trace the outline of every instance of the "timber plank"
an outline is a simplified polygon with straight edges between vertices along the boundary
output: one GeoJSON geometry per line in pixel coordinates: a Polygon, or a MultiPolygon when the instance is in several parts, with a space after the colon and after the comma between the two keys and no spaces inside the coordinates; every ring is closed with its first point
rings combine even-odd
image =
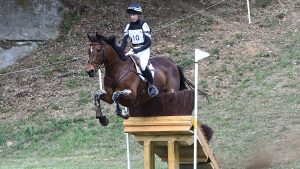
{"type": "Polygon", "coordinates": [[[192,129],[188,126],[132,126],[130,127],[125,127],[124,129],[126,133],[139,133],[158,134],[160,132],[161,134],[165,134],[169,133],[170,134],[181,133],[186,134],[190,133],[190,129],[192,129]]]}

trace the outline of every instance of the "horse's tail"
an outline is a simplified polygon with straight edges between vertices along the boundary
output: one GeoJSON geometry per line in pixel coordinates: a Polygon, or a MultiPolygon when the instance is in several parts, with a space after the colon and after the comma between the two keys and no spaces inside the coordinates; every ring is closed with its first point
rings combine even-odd
{"type": "MultiPolygon", "coordinates": [[[[187,79],[185,77],[183,73],[183,68],[179,66],[177,66],[178,70],[179,70],[180,78],[180,89],[179,89],[180,91],[186,89],[187,89],[186,83],[187,84],[189,88],[194,89],[195,89],[195,88],[194,84],[187,79]]],[[[198,94],[205,96],[207,100],[209,100],[208,96],[209,95],[204,92],[198,89],[198,94]]]]}
{"type": "Polygon", "coordinates": [[[181,66],[177,66],[180,76],[180,86],[179,90],[181,91],[182,90],[187,89],[187,87],[185,83],[186,78],[185,77],[183,73],[183,68],[181,66]]]}
{"type": "Polygon", "coordinates": [[[201,124],[201,127],[204,134],[205,135],[208,142],[212,139],[214,131],[212,128],[204,124],[201,124]]]}

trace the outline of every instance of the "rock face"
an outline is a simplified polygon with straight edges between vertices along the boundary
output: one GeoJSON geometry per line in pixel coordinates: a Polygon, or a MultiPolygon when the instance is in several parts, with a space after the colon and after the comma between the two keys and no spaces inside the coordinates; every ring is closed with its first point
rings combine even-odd
{"type": "Polygon", "coordinates": [[[35,49],[37,48],[37,43],[33,42],[18,42],[16,45],[8,49],[4,50],[4,49],[0,47],[0,68],[3,68],[12,64],[18,59],[25,56],[35,49]]]}
{"type": "Polygon", "coordinates": [[[37,47],[37,44],[33,41],[41,41],[56,38],[59,34],[59,26],[61,22],[63,14],[63,5],[57,0],[0,0],[0,68],[3,68],[14,63],[18,59],[25,56],[37,47]],[[2,46],[8,41],[17,41],[16,45],[7,47],[6,45],[2,46]]]}
{"type": "Polygon", "coordinates": [[[15,40],[46,40],[51,38],[55,38],[59,33],[58,29],[63,13],[63,5],[57,0],[9,0],[11,1],[4,0],[0,0],[0,35],[0,39],[15,40]]]}

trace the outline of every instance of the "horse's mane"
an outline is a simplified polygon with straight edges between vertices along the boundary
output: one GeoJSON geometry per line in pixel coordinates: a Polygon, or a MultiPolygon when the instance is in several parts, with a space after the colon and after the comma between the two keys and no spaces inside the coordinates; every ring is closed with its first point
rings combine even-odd
{"type": "Polygon", "coordinates": [[[111,36],[108,38],[107,38],[102,35],[98,34],[95,39],[92,39],[92,41],[101,43],[101,40],[105,41],[107,43],[112,46],[112,48],[116,51],[118,55],[121,60],[126,61],[128,58],[129,57],[125,55],[123,51],[123,49],[116,44],[116,36],[111,36]]]}

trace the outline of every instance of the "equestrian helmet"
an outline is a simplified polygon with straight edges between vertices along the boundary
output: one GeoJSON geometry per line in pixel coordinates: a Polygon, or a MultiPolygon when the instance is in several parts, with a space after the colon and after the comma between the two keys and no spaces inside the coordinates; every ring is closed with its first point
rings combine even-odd
{"type": "Polygon", "coordinates": [[[140,5],[138,4],[132,4],[128,6],[127,11],[128,14],[142,14],[142,9],[140,5]]]}

